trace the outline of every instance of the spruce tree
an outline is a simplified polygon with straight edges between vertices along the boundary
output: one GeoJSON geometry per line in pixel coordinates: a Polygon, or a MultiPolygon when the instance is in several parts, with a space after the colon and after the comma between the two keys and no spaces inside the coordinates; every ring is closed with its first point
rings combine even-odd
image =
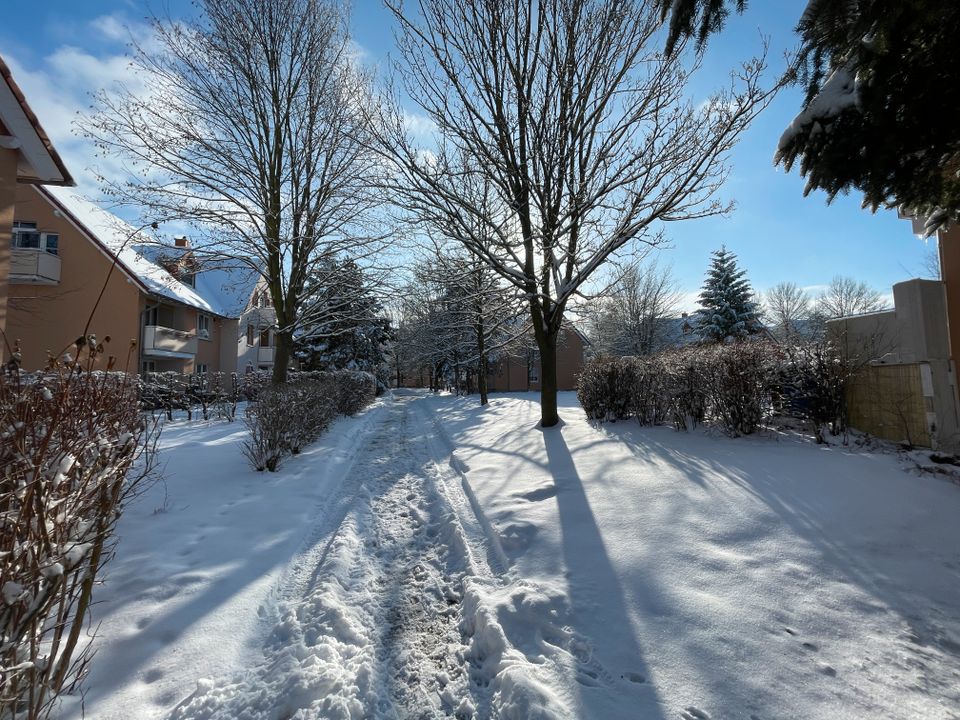
{"type": "MultiPolygon", "coordinates": [[[[866,208],[896,207],[925,220],[929,234],[951,222],[960,222],[960,81],[960,53],[955,49],[960,32],[960,1],[951,0],[809,0],[796,28],[801,38],[797,77],[807,92],[802,108],[779,140],[774,161],[789,170],[796,165],[806,180],[805,193],[822,189],[831,201],[837,194],[860,191],[866,208]]],[[[731,11],[743,12],[745,0],[655,0],[664,18],[669,17],[668,49],[694,35],[701,50],[710,33],[721,30],[731,11]]]]}
{"type": "Polygon", "coordinates": [[[723,247],[713,254],[700,297],[699,319],[696,330],[702,339],[717,341],[741,338],[757,332],[760,328],[758,304],[753,300],[753,291],[745,277],[746,271],[738,268],[736,255],[723,247]]]}

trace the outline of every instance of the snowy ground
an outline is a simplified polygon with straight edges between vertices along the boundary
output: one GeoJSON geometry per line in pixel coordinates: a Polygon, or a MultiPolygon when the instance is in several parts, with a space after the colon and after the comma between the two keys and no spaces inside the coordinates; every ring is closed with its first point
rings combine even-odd
{"type": "MultiPolygon", "coordinates": [[[[339,421],[320,442],[274,475],[250,472],[236,449],[242,424],[174,423],[162,437],[168,476],[120,519],[121,544],[95,612],[103,627],[84,705],[90,718],[256,719],[489,717],[514,718],[907,718],[960,719],[960,487],[940,478],[907,472],[894,455],[818,447],[795,439],[736,439],[625,424],[596,426],[586,422],[573,394],[562,394],[562,427],[539,431],[535,396],[497,394],[484,410],[472,399],[409,394],[381,401],[359,417],[339,421]]],[[[80,706],[71,702],[62,717],[79,718],[80,706]]]]}

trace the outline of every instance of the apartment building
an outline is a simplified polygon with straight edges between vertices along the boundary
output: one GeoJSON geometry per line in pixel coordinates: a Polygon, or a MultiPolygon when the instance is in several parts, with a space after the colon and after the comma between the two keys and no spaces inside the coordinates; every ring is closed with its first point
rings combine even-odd
{"type": "MultiPolygon", "coordinates": [[[[237,370],[239,348],[245,349],[249,338],[246,326],[241,331],[240,320],[251,304],[257,275],[237,268],[203,268],[194,256],[185,237],[168,247],[147,244],[139,231],[69,188],[49,188],[24,184],[17,188],[11,239],[7,335],[20,343],[23,369],[34,370],[44,366],[49,355],[59,355],[70,349],[77,337],[92,333],[100,339],[109,336],[108,354],[116,357],[116,368],[131,371],[213,372],[237,370]]],[[[257,326],[254,343],[269,342],[270,331],[257,326]]]]}
{"type": "MultiPolygon", "coordinates": [[[[12,255],[11,240],[15,218],[15,204],[21,191],[32,186],[49,185],[73,186],[74,181],[15,81],[6,63],[0,57],[0,364],[10,359],[11,345],[2,339],[6,333],[8,297],[12,255]]],[[[33,262],[36,266],[36,275],[49,271],[47,259],[38,252],[17,254],[18,267],[33,262]]]]}

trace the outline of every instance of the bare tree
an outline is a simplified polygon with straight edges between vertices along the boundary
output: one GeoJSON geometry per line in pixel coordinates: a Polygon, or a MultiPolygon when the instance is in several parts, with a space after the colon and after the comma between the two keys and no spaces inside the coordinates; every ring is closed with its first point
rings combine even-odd
{"type": "Polygon", "coordinates": [[[815,311],[823,320],[878,311],[884,309],[885,305],[880,293],[863,282],[847,277],[835,276],[827,287],[817,299],[815,311]]]}
{"type": "Polygon", "coordinates": [[[664,348],[672,334],[666,323],[676,313],[681,296],[670,266],[661,266],[656,260],[643,264],[631,264],[597,303],[590,321],[591,333],[594,344],[601,353],[625,356],[651,354],[664,348]]]}
{"type": "Polygon", "coordinates": [[[920,273],[921,277],[929,279],[938,280],[942,279],[939,249],[938,245],[939,241],[937,236],[934,236],[930,245],[924,255],[920,273]]]}
{"type": "Polygon", "coordinates": [[[396,174],[395,201],[420,222],[454,228],[453,237],[525,295],[541,359],[541,425],[557,424],[557,343],[567,305],[593,273],[612,256],[628,253],[639,244],[654,245],[661,241],[661,223],[719,214],[728,208],[713,197],[726,176],[725,159],[743,131],[781,85],[763,88],[764,60],[745,62],[728,89],[697,105],[685,93],[700,58],[686,56],[682,47],[670,58],[661,53],[661,17],[650,3],[637,0],[518,0],[514,2],[445,0],[386,0],[399,23],[400,61],[397,74],[409,97],[436,129],[436,145],[420,148],[407,131],[407,118],[399,111],[381,123],[380,149],[396,174]],[[479,208],[465,178],[490,185],[495,201],[479,208]]]}
{"type": "MultiPolygon", "coordinates": [[[[488,403],[487,377],[490,367],[490,355],[511,344],[526,327],[518,320],[522,315],[522,305],[514,288],[504,286],[503,280],[485,263],[475,256],[465,255],[461,253],[439,254],[435,267],[445,274],[442,280],[445,286],[446,316],[450,324],[459,331],[455,334],[459,341],[457,348],[463,361],[473,366],[472,374],[476,379],[481,406],[488,403]],[[465,328],[469,330],[465,336],[461,330],[465,328]]],[[[459,372],[457,367],[457,386],[459,386],[459,372]]]]}
{"type": "Polygon", "coordinates": [[[368,78],[358,69],[351,53],[345,13],[337,0],[199,0],[200,19],[189,21],[153,17],[151,41],[134,47],[133,65],[145,89],[118,88],[99,94],[96,113],[82,124],[104,153],[120,155],[130,169],[127,178],[104,180],[106,191],[118,201],[138,208],[147,223],[185,222],[195,229],[194,254],[242,265],[264,276],[279,323],[273,381],[285,381],[303,291],[311,270],[334,256],[356,259],[369,253],[374,240],[363,224],[376,201],[370,191],[377,166],[363,138],[363,104],[368,96],[368,78]]]}
{"type": "Polygon", "coordinates": [[[781,338],[792,339],[802,334],[811,317],[812,308],[810,296],[801,288],[791,281],[783,281],[771,288],[763,296],[763,310],[767,321],[772,327],[773,332],[781,338]]]}

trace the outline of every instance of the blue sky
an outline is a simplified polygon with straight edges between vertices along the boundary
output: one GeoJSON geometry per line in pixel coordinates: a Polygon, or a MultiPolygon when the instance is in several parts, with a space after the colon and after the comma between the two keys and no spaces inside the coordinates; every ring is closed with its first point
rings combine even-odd
{"type": "MultiPolygon", "coordinates": [[[[930,246],[912,235],[908,223],[889,210],[874,214],[860,209],[860,196],[839,197],[829,207],[822,192],[803,198],[803,178],[773,167],[772,158],[778,138],[800,107],[801,91],[792,88],[783,92],[749,130],[732,156],[732,174],[721,196],[736,201],[737,207],[730,216],[671,224],[667,230],[671,248],[659,252],[672,265],[682,288],[692,299],[703,278],[710,252],[724,244],[737,253],[755,288],[761,291],[785,279],[815,290],[838,274],[854,276],[887,293],[891,284],[920,274],[930,246]]],[[[147,4],[134,0],[9,0],[14,7],[4,9],[7,20],[0,29],[0,50],[37,113],[85,191],[97,192],[84,178],[84,170],[92,164],[89,147],[71,134],[72,119],[89,106],[89,93],[124,76],[126,26],[135,28],[145,15],[147,4]]],[[[731,19],[726,31],[712,40],[705,68],[691,89],[699,98],[723,83],[738,60],[759,50],[761,32],[770,37],[770,63],[781,67],[783,51],[796,45],[793,27],[807,0],[753,1],[744,16],[731,19]]],[[[385,69],[393,47],[392,19],[379,0],[355,0],[352,15],[353,35],[370,61],[385,69]]],[[[191,12],[188,0],[158,0],[151,7],[169,7],[172,15],[191,12]]]]}

